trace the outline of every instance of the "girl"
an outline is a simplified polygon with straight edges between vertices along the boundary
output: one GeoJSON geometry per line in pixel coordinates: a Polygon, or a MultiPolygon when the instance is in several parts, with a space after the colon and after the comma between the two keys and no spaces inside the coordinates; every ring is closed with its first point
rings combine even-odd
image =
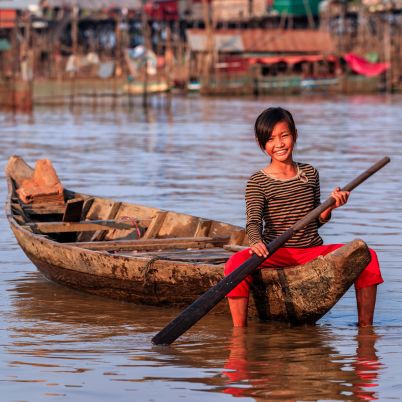
{"type": "MultiPolygon", "coordinates": [[[[234,254],[225,264],[225,275],[229,274],[249,258],[252,253],[268,258],[268,252],[265,245],[282,233],[320,204],[320,188],[318,171],[310,165],[293,161],[293,152],[297,137],[297,132],[293,118],[289,111],[279,107],[265,109],[257,118],[254,129],[256,139],[260,147],[271,159],[270,163],[264,168],[251,176],[247,184],[245,197],[247,219],[246,228],[251,247],[234,254]]],[[[279,267],[303,264],[321,255],[325,255],[343,245],[323,245],[323,241],[318,232],[318,228],[330,220],[332,210],[346,204],[350,193],[342,191],[338,187],[330,194],[337,202],[322,213],[317,221],[312,222],[293,236],[285,245],[263,263],[259,268],[279,267]]],[[[359,326],[372,326],[375,306],[377,285],[383,282],[376,253],[370,249],[371,261],[355,282],[359,326]]],[[[234,326],[243,327],[247,325],[247,314],[250,284],[252,279],[248,277],[227,295],[234,326]]]]}

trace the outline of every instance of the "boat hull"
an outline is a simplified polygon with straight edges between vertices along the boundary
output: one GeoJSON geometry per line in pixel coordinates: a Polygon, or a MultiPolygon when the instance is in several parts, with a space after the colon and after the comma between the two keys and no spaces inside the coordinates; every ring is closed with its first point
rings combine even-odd
{"type": "MultiPolygon", "coordinates": [[[[154,259],[151,263],[149,258],[134,258],[111,255],[58,244],[49,244],[48,240],[38,240],[30,233],[23,234],[16,228],[14,233],[22,249],[43,275],[50,280],[77,290],[99,296],[111,298],[139,304],[168,307],[184,307],[190,304],[211,287],[219,282],[223,277],[223,265],[194,264],[154,259]]],[[[294,267],[258,270],[254,275],[251,291],[250,315],[263,320],[283,321],[293,324],[313,324],[329,311],[351,286],[359,274],[370,261],[370,255],[367,245],[361,240],[355,240],[324,257],[317,258],[306,264],[294,267]]],[[[226,302],[222,301],[214,310],[215,313],[228,313],[226,302]]]]}

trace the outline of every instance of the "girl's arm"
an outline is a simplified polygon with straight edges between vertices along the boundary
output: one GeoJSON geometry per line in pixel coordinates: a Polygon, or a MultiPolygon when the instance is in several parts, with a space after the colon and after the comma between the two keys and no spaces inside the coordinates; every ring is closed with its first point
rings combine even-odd
{"type": "MultiPolygon", "coordinates": [[[[336,187],[330,195],[336,200],[335,204],[321,213],[318,219],[320,226],[328,222],[331,218],[331,214],[332,210],[337,208],[347,203],[350,192],[340,191],[340,187],[336,187]]],[[[314,191],[314,208],[321,204],[320,197],[320,185],[319,174],[317,170],[315,170],[316,180],[316,185],[314,191]]]]}
{"type": "Polygon", "coordinates": [[[260,257],[264,257],[267,258],[269,254],[269,253],[264,242],[260,242],[250,246],[251,250],[250,249],[250,254],[256,254],[260,257]]]}
{"type": "Polygon", "coordinates": [[[331,192],[331,196],[336,200],[335,204],[324,211],[320,214],[319,219],[320,223],[324,223],[329,221],[331,217],[331,212],[335,209],[346,204],[348,200],[350,193],[351,192],[345,191],[341,191],[339,187],[336,187],[332,193],[331,192]]]}
{"type": "Polygon", "coordinates": [[[254,253],[260,256],[268,257],[268,251],[262,240],[263,222],[263,211],[265,203],[265,198],[264,191],[258,183],[252,179],[250,179],[247,184],[245,196],[246,204],[246,216],[247,220],[246,225],[246,229],[250,244],[251,249],[250,254],[254,253]]]}
{"type": "MultiPolygon", "coordinates": [[[[318,170],[314,169],[315,178],[314,197],[314,208],[318,207],[321,203],[320,190],[320,181],[319,174],[318,170]]],[[[331,211],[328,211],[328,214],[322,215],[326,217],[324,218],[320,215],[317,220],[318,226],[319,227],[326,223],[330,220],[331,216],[331,211]]]]}

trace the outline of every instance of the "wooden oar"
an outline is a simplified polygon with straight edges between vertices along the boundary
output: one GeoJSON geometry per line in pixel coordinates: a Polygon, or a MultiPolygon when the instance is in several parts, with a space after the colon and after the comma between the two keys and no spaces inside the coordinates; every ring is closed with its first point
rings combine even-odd
{"type": "MultiPolygon", "coordinates": [[[[206,292],[190,305],[183,312],[152,338],[152,342],[157,345],[169,345],[198,321],[205,315],[234,288],[243,280],[260,266],[266,258],[253,254],[248,260],[206,292]]],[[[266,245],[270,256],[281,247],[292,237],[294,233],[308,225],[312,221],[318,218],[322,212],[335,203],[334,197],[329,197],[325,202],[318,206],[281,235],[266,245]]],[[[344,191],[351,191],[360,184],[391,161],[389,157],[384,157],[341,189],[344,191]]]]}

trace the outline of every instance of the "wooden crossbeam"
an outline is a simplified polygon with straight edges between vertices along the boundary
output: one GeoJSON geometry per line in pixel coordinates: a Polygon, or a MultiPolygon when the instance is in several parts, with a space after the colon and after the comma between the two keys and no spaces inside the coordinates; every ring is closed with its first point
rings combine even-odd
{"type": "Polygon", "coordinates": [[[136,227],[133,224],[124,222],[118,222],[114,220],[91,220],[93,221],[70,222],[49,222],[27,223],[34,231],[38,231],[42,233],[55,233],[74,232],[91,231],[104,230],[121,229],[126,230],[131,229],[136,227]]]}
{"type": "Polygon", "coordinates": [[[65,243],[66,244],[93,250],[103,250],[107,251],[122,250],[153,250],[179,248],[204,248],[212,246],[221,246],[227,243],[229,239],[229,235],[225,237],[197,237],[168,238],[164,239],[134,240],[120,240],[110,241],[88,242],[65,243]]]}
{"type": "Polygon", "coordinates": [[[238,245],[227,244],[222,247],[226,250],[236,252],[241,251],[249,247],[245,246],[242,246],[238,245]]]}
{"type": "Polygon", "coordinates": [[[194,237],[204,236],[208,236],[210,230],[212,225],[213,220],[208,220],[200,218],[195,232],[194,237]]]}
{"type": "Polygon", "coordinates": [[[148,239],[152,238],[157,235],[163,223],[164,222],[168,212],[166,211],[158,211],[156,215],[152,220],[143,236],[144,239],[148,239]]]}
{"type": "Polygon", "coordinates": [[[119,253],[119,255],[133,256],[140,257],[155,257],[155,256],[172,260],[182,261],[205,262],[215,263],[224,262],[233,254],[231,252],[227,251],[220,247],[207,247],[209,248],[193,249],[170,249],[156,250],[152,251],[148,250],[132,252],[126,250],[119,253]]]}
{"type": "MultiPolygon", "coordinates": [[[[107,216],[108,221],[109,220],[114,220],[122,204],[121,202],[116,202],[114,203],[113,203],[107,216]]],[[[90,241],[102,241],[108,232],[106,230],[102,230],[94,233],[91,238],[90,241]]]]}
{"type": "Polygon", "coordinates": [[[40,215],[59,214],[63,214],[65,211],[65,206],[66,205],[58,203],[60,204],[38,204],[36,205],[32,204],[28,206],[24,206],[23,208],[25,212],[31,215],[40,215]]]}

